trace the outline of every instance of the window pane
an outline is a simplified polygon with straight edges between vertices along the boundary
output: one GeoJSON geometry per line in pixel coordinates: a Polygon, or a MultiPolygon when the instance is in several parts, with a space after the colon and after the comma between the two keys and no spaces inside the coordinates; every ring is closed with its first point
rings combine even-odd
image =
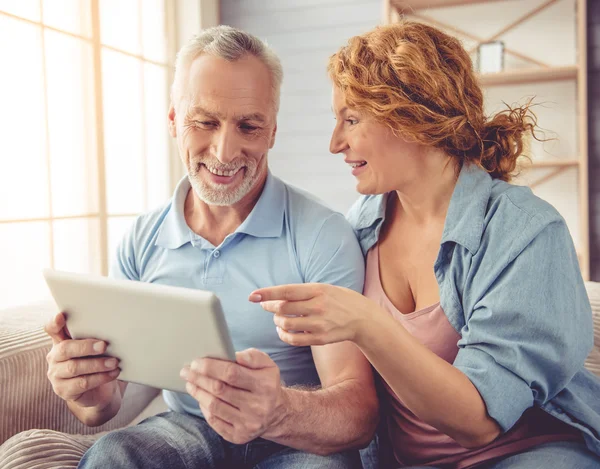
{"type": "Polygon", "coordinates": [[[0,154],[2,158],[2,166],[0,172],[0,219],[35,218],[48,216],[47,162],[45,148],[46,139],[42,61],[40,28],[5,16],[0,16],[0,64],[11,64],[3,67],[0,76],[0,101],[3,110],[0,114],[0,154]]]}
{"type": "Polygon", "coordinates": [[[68,216],[94,213],[98,212],[97,169],[95,130],[94,86],[92,50],[91,46],[82,40],[51,31],[45,31],[47,66],[51,181],[53,209],[53,216],[68,216]]]}
{"type": "Polygon", "coordinates": [[[104,90],[104,130],[107,194],[107,209],[109,214],[130,213],[140,213],[144,208],[144,199],[143,186],[144,170],[142,148],[143,138],[142,121],[142,91],[141,82],[143,78],[141,61],[110,50],[102,50],[102,71],[104,90]]]}
{"type": "Polygon", "coordinates": [[[146,145],[145,152],[147,160],[147,194],[148,208],[153,208],[165,203],[170,195],[169,178],[169,137],[167,125],[168,99],[167,72],[166,68],[146,63],[144,71],[145,77],[146,145]]]}
{"type": "Polygon", "coordinates": [[[49,225],[46,221],[25,223],[0,224],[0,263],[3,267],[0,271],[0,284],[2,288],[0,296],[0,309],[20,305],[35,303],[50,298],[49,294],[41,273],[42,269],[50,266],[49,225]]]}
{"type": "Polygon", "coordinates": [[[54,247],[55,265],[56,269],[74,272],[93,273],[100,273],[99,221],[95,218],[88,218],[86,219],[60,220],[54,222],[54,247]]]}
{"type": "Polygon", "coordinates": [[[25,18],[36,21],[40,21],[40,10],[39,6],[40,4],[39,0],[0,0],[0,11],[2,11],[25,18]]]}
{"type": "Polygon", "coordinates": [[[44,24],[79,35],[91,37],[91,19],[90,0],[43,0],[43,20],[44,24]]]}
{"type": "Polygon", "coordinates": [[[112,217],[108,219],[108,251],[109,265],[113,263],[115,259],[117,247],[127,232],[128,232],[136,218],[134,217],[112,217]]]}
{"type": "Polygon", "coordinates": [[[138,0],[99,0],[101,39],[102,44],[108,45],[135,54],[141,55],[141,43],[139,18],[140,16],[138,0]]]}
{"type": "Polygon", "coordinates": [[[166,63],[166,46],[167,40],[166,35],[165,4],[165,0],[145,0],[142,4],[142,28],[143,54],[145,58],[159,62],[166,63]]]}

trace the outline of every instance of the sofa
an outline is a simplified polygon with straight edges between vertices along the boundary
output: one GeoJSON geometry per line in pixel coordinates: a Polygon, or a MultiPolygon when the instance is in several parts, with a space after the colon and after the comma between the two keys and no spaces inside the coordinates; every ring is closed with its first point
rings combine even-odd
{"type": "MultiPolygon", "coordinates": [[[[137,423],[145,418],[167,410],[159,390],[139,385],[129,385],[121,410],[116,417],[104,425],[93,428],[86,427],[71,415],[63,402],[53,392],[46,375],[47,369],[46,356],[51,347],[51,342],[43,330],[43,325],[55,312],[51,304],[40,304],[0,312],[0,469],[35,469],[75,468],[86,449],[100,436],[112,430],[137,423]]],[[[594,314],[594,347],[586,362],[586,367],[600,377],[600,283],[587,282],[586,286],[594,314]]]]}

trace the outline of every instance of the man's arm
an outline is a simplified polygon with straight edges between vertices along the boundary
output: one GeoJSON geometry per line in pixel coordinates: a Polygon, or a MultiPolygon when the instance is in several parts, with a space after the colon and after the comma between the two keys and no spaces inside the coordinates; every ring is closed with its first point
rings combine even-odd
{"type": "Polygon", "coordinates": [[[312,347],[313,356],[323,388],[317,390],[288,388],[283,388],[282,401],[278,409],[280,417],[275,425],[263,434],[263,438],[288,446],[324,455],[341,451],[350,448],[365,447],[372,440],[378,421],[378,402],[373,381],[371,366],[362,353],[355,345],[349,342],[312,347]]]}

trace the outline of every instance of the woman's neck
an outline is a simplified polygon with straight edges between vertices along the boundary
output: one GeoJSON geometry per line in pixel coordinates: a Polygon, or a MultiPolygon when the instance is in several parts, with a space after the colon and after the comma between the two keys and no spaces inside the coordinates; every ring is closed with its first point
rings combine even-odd
{"type": "Polygon", "coordinates": [[[408,186],[395,190],[398,198],[397,210],[413,222],[419,224],[428,224],[434,221],[445,220],[446,215],[457,180],[458,169],[454,159],[436,150],[432,150],[426,157],[418,171],[419,177],[414,179],[408,186]]]}

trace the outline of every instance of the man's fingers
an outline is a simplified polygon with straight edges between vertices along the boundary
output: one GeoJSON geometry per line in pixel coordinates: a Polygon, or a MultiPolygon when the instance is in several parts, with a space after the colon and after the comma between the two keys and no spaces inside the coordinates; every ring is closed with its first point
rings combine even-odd
{"type": "Polygon", "coordinates": [[[246,402],[250,399],[251,395],[248,391],[230,386],[222,381],[216,380],[194,372],[189,368],[187,367],[182,370],[181,377],[190,383],[216,397],[228,403],[238,409],[244,406],[246,402]]]}
{"type": "Polygon", "coordinates": [[[98,355],[105,353],[107,345],[105,342],[94,339],[87,339],[75,340],[71,339],[69,340],[65,340],[57,344],[53,349],[53,357],[54,361],[60,362],[72,359],[98,355]]]}
{"type": "Polygon", "coordinates": [[[263,288],[254,291],[250,294],[249,299],[252,302],[258,302],[275,300],[298,301],[308,300],[319,294],[323,286],[320,284],[290,284],[279,286],[263,288]]]}
{"type": "Polygon", "coordinates": [[[52,338],[54,345],[64,340],[71,339],[66,329],[66,319],[64,313],[61,312],[55,316],[45,325],[44,329],[47,334],[52,338]]]}
{"type": "Polygon", "coordinates": [[[80,376],[110,371],[116,369],[118,365],[118,360],[115,358],[84,358],[80,359],[73,359],[57,363],[54,368],[53,372],[56,377],[60,379],[68,379],[80,376]]]}
{"type": "Polygon", "coordinates": [[[84,375],[69,379],[59,380],[56,391],[59,396],[66,400],[76,400],[83,394],[100,386],[110,382],[116,379],[121,371],[118,368],[109,372],[99,373],[84,375]]]}
{"type": "Polygon", "coordinates": [[[221,381],[231,386],[248,391],[254,391],[260,384],[256,377],[255,372],[237,363],[222,360],[207,358],[193,360],[190,366],[191,370],[198,374],[212,379],[221,381]]]}
{"type": "MultiPolygon", "coordinates": [[[[186,389],[191,396],[198,401],[202,410],[208,415],[216,417],[225,422],[232,424],[243,420],[239,410],[228,403],[216,397],[199,387],[189,382],[186,385],[186,389]]],[[[206,414],[205,417],[209,423],[211,423],[206,414]]]]}

